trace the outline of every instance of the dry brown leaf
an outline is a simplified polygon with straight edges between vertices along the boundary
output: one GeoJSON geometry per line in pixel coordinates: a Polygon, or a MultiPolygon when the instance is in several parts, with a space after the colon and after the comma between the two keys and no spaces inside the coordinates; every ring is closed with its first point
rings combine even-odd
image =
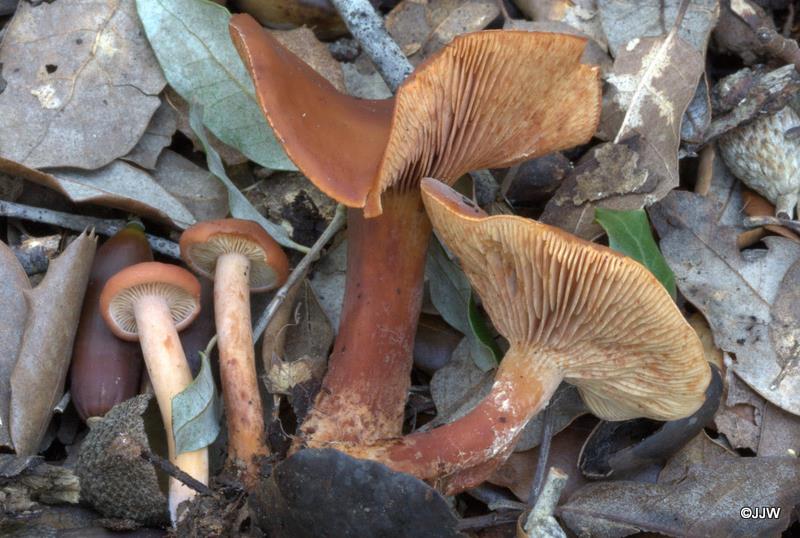
{"type": "Polygon", "coordinates": [[[173,136],[177,129],[177,115],[175,111],[166,101],[162,101],[152,118],[148,126],[135,147],[121,159],[131,162],[149,170],[153,170],[163,149],[170,145],[173,136]]]}
{"type": "Polygon", "coordinates": [[[74,202],[79,203],[86,202],[113,207],[168,223],[179,228],[186,228],[195,222],[193,215],[146,172],[121,160],[117,160],[99,170],[85,171],[74,169],[51,169],[46,172],[30,169],[0,157],[0,170],[56,190],[74,202]]]}
{"type": "Polygon", "coordinates": [[[705,359],[715,365],[721,372],[725,372],[723,353],[714,343],[713,336],[709,324],[701,314],[696,312],[690,316],[687,320],[699,337],[703,346],[705,359]]]}
{"type": "Polygon", "coordinates": [[[228,193],[223,184],[212,174],[207,170],[198,166],[176,153],[168,149],[163,151],[158,159],[156,168],[153,172],[153,179],[187,209],[197,221],[220,219],[225,217],[229,214],[228,193]]]}
{"type": "MultiPolygon", "coordinates": [[[[744,205],[743,208],[746,214],[751,217],[762,216],[771,216],[775,215],[775,206],[758,194],[744,187],[742,191],[744,205]]],[[[766,225],[764,229],[800,244],[800,236],[794,232],[782,226],[770,225],[766,225]]]]}
{"type": "Polygon", "coordinates": [[[563,23],[589,36],[598,43],[603,50],[607,50],[606,38],[598,11],[596,0],[514,0],[521,12],[534,21],[541,22],[547,21],[563,23]]]}
{"type": "Polygon", "coordinates": [[[390,34],[400,46],[411,62],[416,65],[428,56],[452,40],[456,35],[481,30],[499,16],[500,12],[495,0],[430,0],[422,3],[417,0],[402,0],[386,17],[386,27],[390,34]]]}
{"type": "Polygon", "coordinates": [[[616,133],[613,141],[597,146],[585,156],[568,177],[546,207],[542,220],[560,227],[585,238],[594,238],[602,232],[594,217],[594,208],[598,206],[621,210],[637,209],[656,202],[678,184],[678,150],[680,142],[680,127],[683,114],[693,97],[704,66],[703,56],[688,43],[679,37],[675,27],[666,37],[637,39],[621,50],[615,61],[612,72],[606,77],[612,89],[606,94],[603,121],[608,131],[616,133]]]}
{"type": "Polygon", "coordinates": [[[743,205],[740,186],[716,159],[711,188],[707,197],[684,191],[674,191],[650,209],[651,220],[661,238],[660,247],[676,278],[676,282],[683,295],[701,311],[710,324],[716,345],[735,356],[730,368],[750,386],[772,403],[792,413],[800,414],[800,374],[797,367],[795,346],[800,336],[798,329],[797,294],[800,287],[800,245],[781,237],[771,236],[762,239],[766,248],[738,251],[736,240],[742,231],[743,205]]]}
{"type": "Polygon", "coordinates": [[[78,0],[60,0],[56,2],[21,2],[4,36],[0,56],[6,86],[0,96],[0,156],[30,168],[69,167],[91,170],[102,167],[131,151],[138,141],[160,103],[158,95],[165,83],[161,70],[145,37],[136,12],[135,0],[99,0],[89,3],[78,0]]]}
{"type": "Polygon", "coordinates": [[[766,401],[753,391],[729,369],[726,376],[726,394],[714,418],[714,422],[718,432],[724,435],[732,448],[737,449],[745,448],[756,452],[759,442],[763,413],[766,401]]]}
{"type": "Polygon", "coordinates": [[[10,379],[20,348],[28,309],[24,294],[30,290],[30,285],[27,275],[18,262],[12,250],[4,243],[0,241],[0,304],[3,312],[0,324],[0,447],[13,448],[10,435],[9,424],[9,414],[11,395],[10,379]]]}
{"type": "Polygon", "coordinates": [[[328,0],[234,0],[233,4],[239,9],[252,15],[264,25],[273,28],[283,28],[294,26],[306,26],[312,28],[322,39],[330,39],[347,34],[347,29],[334,8],[328,0]]]}
{"type": "Polygon", "coordinates": [[[17,455],[32,455],[37,453],[55,407],[62,395],[83,299],[96,247],[96,236],[84,233],[72,242],[59,257],[52,261],[44,280],[34,289],[25,292],[28,311],[19,354],[10,379],[11,390],[10,431],[17,455]]]}

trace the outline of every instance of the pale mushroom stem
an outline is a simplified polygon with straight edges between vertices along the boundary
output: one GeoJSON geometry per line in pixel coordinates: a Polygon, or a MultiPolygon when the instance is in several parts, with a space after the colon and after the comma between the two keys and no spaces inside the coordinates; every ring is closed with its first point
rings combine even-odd
{"type": "Polygon", "coordinates": [[[348,241],[346,286],[339,331],[330,358],[328,370],[313,409],[302,426],[306,446],[319,447],[333,442],[370,443],[379,439],[401,436],[405,403],[410,383],[415,331],[422,303],[424,267],[431,226],[421,201],[419,191],[415,189],[406,193],[386,192],[383,198],[383,215],[365,220],[361,209],[350,209],[348,215],[348,241]]]}
{"type": "Polygon", "coordinates": [[[512,347],[501,362],[490,393],[472,410],[461,418],[435,429],[377,443],[371,446],[337,446],[340,450],[358,458],[376,460],[397,471],[408,473],[422,479],[435,480],[466,472],[457,482],[461,488],[469,486],[463,482],[469,476],[469,482],[481,483],[509,452],[510,447],[527,422],[545,406],[563,378],[562,370],[544,354],[533,354],[521,347],[512,347]],[[484,465],[493,460],[496,465],[484,465]]]}
{"type": "MultiPolygon", "coordinates": [[[[172,426],[172,398],[185,389],[192,381],[192,375],[187,361],[167,303],[162,298],[155,296],[144,296],[135,303],[134,310],[141,345],[149,377],[153,387],[167,434],[169,461],[185,472],[204,484],[208,484],[208,454],[206,449],[176,454],[176,449],[172,426]]],[[[173,524],[177,522],[177,508],[182,502],[193,498],[197,492],[174,478],[169,479],[169,510],[173,524]]]]}
{"type": "Polygon", "coordinates": [[[228,253],[220,256],[216,261],[214,295],[215,314],[220,360],[220,374],[226,417],[228,437],[228,459],[232,462],[240,461],[244,465],[243,480],[248,487],[254,484],[258,477],[259,458],[268,454],[265,439],[264,417],[255,363],[250,307],[250,261],[245,255],[228,253]]]}

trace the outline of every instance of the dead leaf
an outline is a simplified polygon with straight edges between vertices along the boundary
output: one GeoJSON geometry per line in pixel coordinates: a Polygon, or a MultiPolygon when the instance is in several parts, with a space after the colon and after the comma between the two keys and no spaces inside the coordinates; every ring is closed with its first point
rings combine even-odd
{"type": "Polygon", "coordinates": [[[34,289],[25,292],[28,312],[18,358],[10,379],[11,390],[10,431],[17,455],[29,455],[36,454],[55,407],[63,393],[65,380],[84,295],[96,247],[95,235],[83,233],[72,242],[59,257],[51,262],[44,280],[34,289]]]}
{"type": "MultiPolygon", "coordinates": [[[[784,287],[796,286],[797,269],[789,270],[800,258],[800,245],[779,237],[764,237],[765,250],[757,249],[739,252],[735,240],[741,231],[742,203],[740,188],[720,163],[716,162],[709,197],[704,197],[687,191],[674,191],[650,209],[651,220],[661,238],[660,247],[675,275],[678,286],[683,295],[701,311],[711,326],[716,345],[724,351],[735,354],[736,359],[731,367],[739,376],[765,398],[787,411],[800,414],[800,375],[787,358],[780,356],[772,342],[776,317],[793,316],[791,309],[777,312],[774,306],[784,287]]],[[[796,336],[790,325],[779,337],[790,340],[796,336]]]]}
{"type": "Polygon", "coordinates": [[[315,293],[323,310],[329,321],[334,332],[338,332],[340,313],[344,295],[346,275],[347,247],[346,241],[342,241],[337,245],[333,246],[328,250],[320,261],[316,264],[314,272],[309,282],[315,293]]]}
{"type": "Polygon", "coordinates": [[[492,0],[430,0],[422,3],[417,0],[402,0],[386,17],[385,24],[389,32],[414,66],[449,42],[458,34],[481,30],[499,16],[500,12],[496,3],[492,0]]]}
{"type": "Polygon", "coordinates": [[[691,468],[697,465],[712,467],[718,464],[734,460],[738,458],[737,454],[726,448],[720,443],[713,440],[704,432],[698,435],[668,461],[658,476],[658,483],[676,483],[688,474],[691,468]]]}
{"type": "Polygon", "coordinates": [[[15,365],[22,341],[22,337],[28,308],[25,299],[25,294],[31,290],[27,275],[18,262],[12,250],[4,243],[0,241],[0,303],[3,307],[2,323],[0,323],[0,446],[7,448],[13,448],[9,427],[11,391],[10,378],[15,365]]]}
{"type": "Polygon", "coordinates": [[[584,536],[625,536],[641,531],[649,531],[672,536],[722,536],[731,537],[778,536],[792,521],[792,509],[800,500],[800,461],[796,458],[774,458],[733,458],[690,467],[685,476],[673,482],[656,484],[621,481],[602,482],[587,485],[570,498],[559,510],[560,517],[574,533],[584,536]],[[758,509],[767,506],[779,507],[779,518],[753,519],[739,516],[742,508],[758,509]]]}
{"type": "Polygon", "coordinates": [[[687,143],[699,144],[703,142],[705,133],[709,127],[711,122],[711,109],[710,92],[706,75],[704,72],[699,81],[694,95],[685,112],[681,126],[681,140],[687,143]]]}
{"type": "Polygon", "coordinates": [[[145,37],[136,12],[134,0],[100,0],[89,3],[77,0],[38,3],[21,2],[4,36],[0,56],[6,86],[0,97],[0,122],[5,126],[0,132],[0,156],[30,168],[69,167],[91,170],[103,167],[134,149],[160,103],[158,95],[165,84],[164,77],[145,37]]]}
{"type": "Polygon", "coordinates": [[[198,166],[176,153],[167,149],[162,152],[153,174],[153,179],[187,209],[192,213],[194,219],[201,221],[225,218],[229,214],[228,194],[223,184],[212,174],[207,170],[198,166]]]}
{"type": "Polygon", "coordinates": [[[235,4],[237,8],[252,15],[263,25],[273,28],[284,28],[288,26],[306,26],[312,28],[323,39],[331,39],[348,33],[347,29],[334,8],[328,0],[236,0],[235,4]]]}
{"type": "Polygon", "coordinates": [[[431,376],[449,362],[453,352],[463,338],[463,335],[454,329],[439,316],[424,313],[420,316],[414,341],[414,365],[431,376]]]}
{"type": "Polygon", "coordinates": [[[173,136],[177,129],[177,115],[174,110],[166,101],[162,101],[160,106],[156,111],[142,136],[134,148],[126,155],[122,159],[138,165],[149,170],[155,169],[157,161],[163,149],[170,145],[173,136]]]}
{"type": "MultiPolygon", "coordinates": [[[[578,467],[578,459],[584,442],[599,420],[590,414],[579,418],[562,431],[553,437],[547,463],[547,467],[556,467],[568,474],[568,481],[560,497],[561,502],[565,501],[575,492],[589,482],[583,475],[578,467]]],[[[522,502],[528,502],[535,474],[539,456],[539,447],[522,452],[512,453],[504,464],[500,466],[488,480],[490,483],[510,489],[522,502]]]]}
{"type": "Polygon", "coordinates": [[[703,346],[705,356],[707,361],[715,365],[720,372],[725,372],[723,353],[719,348],[714,345],[713,335],[707,321],[701,314],[696,312],[690,316],[687,320],[697,334],[703,346]]]}
{"type": "Polygon", "coordinates": [[[297,56],[330,82],[338,91],[345,92],[344,77],[339,63],[332,56],[327,46],[318,40],[312,31],[307,26],[287,31],[272,31],[272,35],[285,47],[297,56]]]}
{"type": "MultiPolygon", "coordinates": [[[[751,217],[764,216],[771,216],[775,215],[775,206],[755,192],[749,189],[743,188],[742,193],[744,206],[743,207],[746,214],[751,217]]],[[[762,228],[800,244],[800,236],[783,226],[767,225],[762,228]]]]}
{"type": "Polygon", "coordinates": [[[671,30],[665,37],[649,37],[633,40],[619,52],[612,71],[606,78],[610,88],[606,93],[601,125],[607,134],[615,133],[613,141],[597,146],[582,159],[547,205],[541,220],[586,238],[593,238],[602,232],[594,220],[594,206],[620,210],[638,209],[656,202],[679,183],[678,170],[678,154],[681,119],[694,94],[704,67],[703,55],[678,36],[680,25],[671,30]]]}
{"type": "MultiPolygon", "coordinates": [[[[668,32],[683,0],[598,0],[598,9],[610,51],[614,57],[619,57],[630,46],[632,41],[647,38],[660,36],[668,32]]],[[[714,27],[719,16],[719,0],[690,0],[678,32],[678,38],[684,41],[702,55],[705,53],[710,33],[714,27]]]]}
{"type": "Polygon", "coordinates": [[[514,2],[527,17],[537,22],[546,22],[546,21],[563,23],[589,36],[599,44],[603,51],[607,51],[608,47],[600,16],[598,12],[596,0],[514,0],[514,2]]]}
{"type": "Polygon", "coordinates": [[[385,99],[393,97],[391,91],[366,54],[362,53],[358,57],[354,62],[341,64],[343,71],[347,93],[350,95],[363,99],[385,99]]]}
{"type": "Polygon", "coordinates": [[[134,166],[119,160],[98,170],[86,171],[75,169],[51,169],[46,172],[26,168],[0,157],[0,170],[51,188],[63,194],[72,201],[78,203],[88,202],[113,207],[168,223],[179,228],[185,228],[194,223],[195,219],[189,211],[162,187],[146,172],[134,166]]]}

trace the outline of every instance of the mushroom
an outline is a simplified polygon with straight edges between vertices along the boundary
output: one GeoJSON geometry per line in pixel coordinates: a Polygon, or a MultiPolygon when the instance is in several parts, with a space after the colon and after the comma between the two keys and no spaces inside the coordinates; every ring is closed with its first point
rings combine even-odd
{"type": "MultiPolygon", "coordinates": [[[[177,333],[190,324],[200,312],[200,283],[191,273],[177,266],[153,262],[145,262],[128,267],[109,279],[100,296],[101,312],[112,334],[124,340],[140,342],[148,374],[153,387],[167,434],[167,442],[170,462],[204,484],[208,484],[208,454],[206,448],[177,454],[172,426],[172,399],[192,382],[192,375],[177,333]]],[[[173,524],[177,521],[177,508],[181,503],[194,497],[195,491],[174,478],[169,479],[169,509],[173,524]]]]}
{"type": "Polygon", "coordinates": [[[454,492],[446,481],[452,475],[461,489],[483,481],[493,468],[487,462],[501,463],[523,427],[548,401],[562,380],[576,385],[589,409],[596,415],[609,421],[641,417],[667,421],[692,415],[702,404],[711,373],[700,341],[659,281],[639,263],[607,248],[580,239],[554,227],[516,216],[489,216],[442,182],[426,179],[422,183],[423,200],[437,234],[456,255],[498,331],[511,343],[499,367],[490,393],[466,416],[438,428],[369,446],[342,447],[349,455],[381,461],[390,467],[426,479],[439,480],[449,494],[454,492]]]}
{"type": "Polygon", "coordinates": [[[386,100],[361,100],[339,93],[331,84],[285,48],[247,15],[234,15],[229,23],[233,40],[254,81],[260,106],[290,158],[319,189],[351,208],[348,214],[347,280],[339,330],[323,386],[298,438],[309,446],[323,446],[333,441],[364,442],[401,435],[404,406],[409,386],[414,334],[421,306],[423,277],[430,227],[417,187],[422,176],[433,175],[451,183],[472,169],[506,166],[587,141],[595,130],[600,114],[600,86],[597,69],[579,63],[586,39],[561,34],[506,31],[489,31],[460,36],[425,62],[399,88],[396,97],[386,100]]]}
{"type": "Polygon", "coordinates": [[[236,465],[240,462],[244,466],[242,478],[247,486],[251,486],[258,475],[259,458],[268,454],[265,437],[264,417],[255,364],[250,305],[250,292],[261,292],[273,289],[284,283],[288,275],[288,259],[278,244],[255,222],[236,219],[225,219],[199,223],[186,230],[180,238],[181,257],[193,271],[214,280],[214,306],[220,361],[220,376],[225,409],[228,435],[228,461],[236,465]]]}

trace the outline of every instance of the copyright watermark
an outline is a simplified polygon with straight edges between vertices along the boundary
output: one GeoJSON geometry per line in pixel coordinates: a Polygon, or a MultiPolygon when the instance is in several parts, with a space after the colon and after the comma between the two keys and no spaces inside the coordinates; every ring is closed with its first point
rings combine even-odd
{"type": "Polygon", "coordinates": [[[781,507],[765,507],[741,507],[739,514],[742,519],[780,519],[781,507]]]}

